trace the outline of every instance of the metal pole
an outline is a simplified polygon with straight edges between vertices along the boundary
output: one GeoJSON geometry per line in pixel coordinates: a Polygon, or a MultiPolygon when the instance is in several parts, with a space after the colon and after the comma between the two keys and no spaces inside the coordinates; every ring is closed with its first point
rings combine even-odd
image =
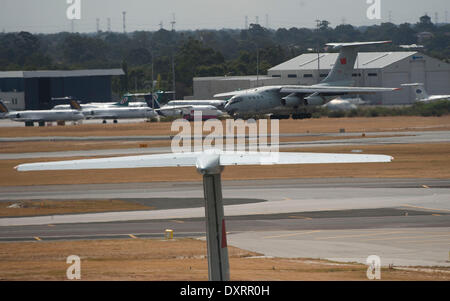
{"type": "Polygon", "coordinates": [[[205,203],[206,229],[208,262],[208,273],[210,281],[229,281],[229,265],[224,212],[222,197],[221,182],[221,173],[215,174],[203,174],[203,180],[205,203]]]}

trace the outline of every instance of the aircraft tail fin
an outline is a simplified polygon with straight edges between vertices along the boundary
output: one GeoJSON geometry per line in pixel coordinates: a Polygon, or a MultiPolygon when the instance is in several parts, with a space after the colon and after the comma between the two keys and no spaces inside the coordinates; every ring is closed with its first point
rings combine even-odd
{"type": "Polygon", "coordinates": [[[325,45],[330,46],[337,48],[341,48],[337,59],[333,67],[328,75],[325,79],[321,81],[321,84],[330,84],[344,86],[348,86],[353,85],[352,74],[354,70],[354,66],[358,55],[358,50],[360,46],[378,44],[384,44],[392,42],[390,41],[377,41],[373,42],[364,42],[342,43],[329,43],[325,45]]]}
{"type": "Polygon", "coordinates": [[[77,100],[71,99],[70,101],[70,105],[71,109],[76,110],[80,110],[82,109],[80,104],[77,100]]]}
{"type": "Polygon", "coordinates": [[[159,109],[160,107],[160,105],[158,101],[158,97],[157,93],[153,93],[153,94],[146,95],[144,98],[146,102],[149,107],[155,109],[159,109]]]}
{"type": "Polygon", "coordinates": [[[128,105],[130,101],[133,96],[128,94],[125,94],[119,101],[114,104],[114,105],[119,106],[128,106],[128,105]]]}
{"type": "Polygon", "coordinates": [[[8,113],[9,111],[7,107],[1,99],[0,100],[0,113],[8,113]]]}
{"type": "Polygon", "coordinates": [[[423,101],[429,98],[429,96],[425,88],[423,83],[413,83],[411,84],[402,84],[402,86],[409,86],[414,94],[415,96],[415,100],[418,101],[423,101]]]}

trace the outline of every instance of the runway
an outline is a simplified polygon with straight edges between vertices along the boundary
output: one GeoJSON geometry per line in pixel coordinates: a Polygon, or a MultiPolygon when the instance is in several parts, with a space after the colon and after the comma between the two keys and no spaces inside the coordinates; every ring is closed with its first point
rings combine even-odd
{"type": "MultiPolygon", "coordinates": [[[[433,179],[291,179],[289,180],[224,181],[223,187],[229,244],[269,256],[323,258],[340,261],[364,262],[366,257],[373,254],[381,256],[383,264],[408,265],[449,266],[448,252],[450,245],[450,181],[433,179]]],[[[80,199],[117,198],[142,201],[157,204],[156,210],[89,214],[73,214],[38,217],[0,218],[0,241],[40,241],[118,238],[163,238],[165,229],[173,229],[176,237],[204,237],[205,230],[201,183],[149,183],[39,186],[20,189],[9,187],[0,188],[1,201],[28,199],[60,199],[75,198],[80,199]]]]}

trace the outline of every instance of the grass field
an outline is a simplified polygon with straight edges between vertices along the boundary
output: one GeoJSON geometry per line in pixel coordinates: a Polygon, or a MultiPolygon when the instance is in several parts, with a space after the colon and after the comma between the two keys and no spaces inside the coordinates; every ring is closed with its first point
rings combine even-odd
{"type": "MultiPolygon", "coordinates": [[[[120,240],[109,240],[54,242],[0,243],[0,280],[66,280],[66,270],[69,266],[66,262],[66,258],[70,255],[78,255],[81,260],[81,280],[139,280],[206,281],[208,276],[205,241],[190,239],[173,240],[169,241],[152,239],[124,239],[120,240]]],[[[244,280],[252,281],[263,280],[351,280],[362,281],[367,280],[366,274],[367,266],[361,264],[345,263],[336,263],[323,260],[304,259],[262,258],[258,254],[233,247],[229,247],[230,265],[230,278],[235,281],[244,280]]],[[[445,268],[429,273],[382,268],[381,273],[381,280],[450,280],[450,274],[445,268]]]]}

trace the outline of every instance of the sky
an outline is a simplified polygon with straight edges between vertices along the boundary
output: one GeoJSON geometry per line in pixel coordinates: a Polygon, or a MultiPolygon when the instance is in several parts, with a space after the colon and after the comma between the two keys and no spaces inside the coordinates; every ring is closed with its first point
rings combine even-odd
{"type": "Polygon", "coordinates": [[[74,1],[80,1],[80,19],[73,22],[75,32],[95,32],[97,28],[97,18],[100,30],[106,31],[109,17],[112,31],[123,32],[123,17],[122,12],[126,10],[126,31],[144,30],[157,31],[161,26],[166,29],[172,29],[171,21],[175,18],[175,30],[218,29],[226,28],[237,29],[245,28],[245,20],[247,15],[248,23],[256,23],[274,29],[282,28],[301,27],[313,28],[318,20],[326,20],[331,22],[330,26],[334,27],[343,23],[357,26],[378,24],[390,21],[396,24],[407,22],[416,23],[420,17],[426,13],[435,21],[437,11],[438,22],[444,22],[449,19],[450,0],[290,0],[164,0],[158,1],[148,0],[0,0],[0,31],[8,32],[27,31],[34,33],[52,33],[72,30],[72,21],[67,18],[67,11],[74,1]],[[378,3],[380,7],[380,18],[368,19],[367,10],[378,3]]]}

